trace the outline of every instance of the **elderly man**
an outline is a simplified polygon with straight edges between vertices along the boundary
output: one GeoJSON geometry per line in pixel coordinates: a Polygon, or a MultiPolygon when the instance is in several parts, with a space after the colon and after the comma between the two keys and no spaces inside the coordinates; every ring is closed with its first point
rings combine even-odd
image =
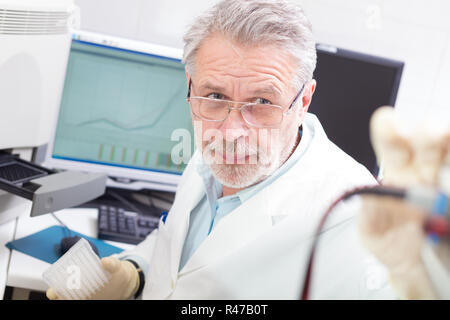
{"type": "MultiPolygon", "coordinates": [[[[313,75],[316,61],[315,45],[310,24],[299,7],[281,0],[232,0],[221,2],[199,17],[185,35],[184,57],[188,87],[188,98],[195,130],[197,149],[184,172],[172,207],[166,220],[133,251],[103,259],[103,266],[112,272],[111,281],[92,298],[126,299],[139,296],[145,299],[295,299],[299,297],[313,235],[323,212],[335,198],[345,191],[358,186],[376,184],[375,180],[367,170],[329,141],[316,117],[307,113],[316,85],[313,75]]],[[[376,262],[360,245],[354,226],[353,209],[347,210],[341,210],[332,216],[322,232],[312,287],[312,298],[330,299],[387,298],[393,297],[390,287],[383,282],[370,286],[370,266],[376,266],[376,262]]],[[[57,298],[51,288],[47,293],[50,298],[57,298]]]]}

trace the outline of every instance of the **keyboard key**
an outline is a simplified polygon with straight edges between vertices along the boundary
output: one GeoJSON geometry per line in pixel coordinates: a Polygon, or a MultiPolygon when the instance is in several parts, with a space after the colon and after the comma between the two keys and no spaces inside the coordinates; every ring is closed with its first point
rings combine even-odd
{"type": "Polygon", "coordinates": [[[134,212],[125,210],[125,209],[119,206],[113,206],[109,205],[105,206],[102,205],[99,209],[98,216],[98,237],[102,239],[122,242],[136,244],[145,239],[148,234],[158,227],[159,219],[156,215],[159,216],[160,212],[151,212],[156,216],[142,216],[134,212]]]}
{"type": "Polygon", "coordinates": [[[145,227],[147,226],[147,222],[146,221],[142,219],[138,219],[138,226],[141,227],[145,227]]]}

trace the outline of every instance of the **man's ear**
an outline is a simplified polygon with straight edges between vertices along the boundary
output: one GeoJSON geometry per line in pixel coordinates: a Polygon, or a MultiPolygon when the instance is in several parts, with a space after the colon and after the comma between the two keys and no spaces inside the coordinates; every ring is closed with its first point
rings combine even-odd
{"type": "Polygon", "coordinates": [[[304,119],[307,112],[313,96],[316,86],[316,82],[313,78],[312,80],[305,84],[304,92],[302,94],[301,101],[301,105],[296,113],[298,118],[297,119],[299,128],[302,124],[304,119]]]}
{"type": "Polygon", "coordinates": [[[187,70],[187,67],[185,67],[185,74],[187,82],[186,81],[188,88],[189,86],[190,78],[191,78],[187,70]]]}
{"type": "Polygon", "coordinates": [[[309,107],[312,100],[313,95],[315,91],[317,83],[315,79],[311,79],[313,80],[309,81],[305,88],[305,91],[302,98],[302,113],[306,113],[307,112],[309,107]]]}

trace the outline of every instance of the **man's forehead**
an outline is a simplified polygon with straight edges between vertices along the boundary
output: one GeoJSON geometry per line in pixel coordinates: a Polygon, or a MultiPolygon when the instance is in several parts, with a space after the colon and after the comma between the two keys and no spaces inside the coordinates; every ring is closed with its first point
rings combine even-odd
{"type": "Polygon", "coordinates": [[[220,74],[233,75],[239,77],[249,77],[257,75],[275,78],[278,78],[283,81],[291,77],[296,68],[296,61],[287,51],[275,45],[244,45],[230,39],[222,35],[218,34],[207,37],[200,47],[196,56],[196,73],[207,74],[220,74]]]}
{"type": "MultiPolygon", "coordinates": [[[[261,94],[267,94],[275,96],[282,94],[276,84],[272,83],[269,78],[266,82],[251,82],[251,78],[246,85],[246,91],[250,93],[258,95],[261,94]]],[[[208,90],[221,93],[226,92],[231,90],[229,83],[231,83],[218,78],[203,78],[198,84],[198,90],[208,90]]]]}

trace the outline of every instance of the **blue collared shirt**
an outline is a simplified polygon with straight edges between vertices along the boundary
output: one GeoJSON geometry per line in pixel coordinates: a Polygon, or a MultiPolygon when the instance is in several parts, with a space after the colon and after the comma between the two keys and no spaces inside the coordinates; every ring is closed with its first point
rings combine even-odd
{"type": "Polygon", "coordinates": [[[248,188],[242,190],[232,195],[222,197],[222,186],[213,175],[210,169],[205,163],[201,162],[197,165],[197,171],[203,180],[206,194],[199,202],[195,208],[191,211],[188,231],[183,248],[179,268],[180,271],[189,259],[208,236],[221,219],[260,191],[260,190],[269,185],[294,165],[299,160],[306,149],[311,137],[311,133],[300,129],[301,139],[295,150],[285,163],[281,166],[271,175],[264,180],[248,188]]]}

